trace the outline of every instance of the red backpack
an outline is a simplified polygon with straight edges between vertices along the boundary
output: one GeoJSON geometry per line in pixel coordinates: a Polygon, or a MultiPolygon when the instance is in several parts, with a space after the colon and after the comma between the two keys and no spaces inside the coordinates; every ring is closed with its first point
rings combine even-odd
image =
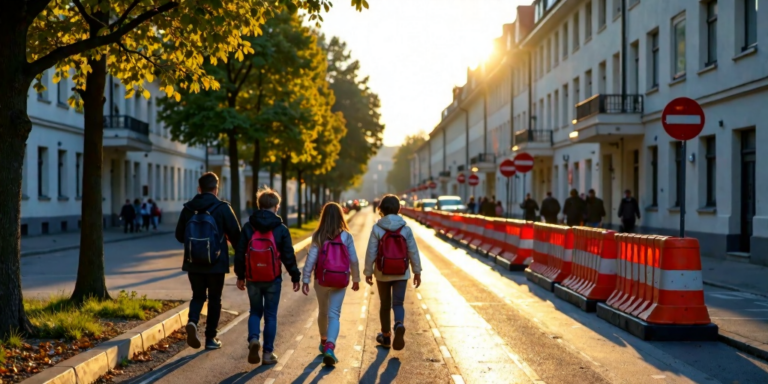
{"type": "Polygon", "coordinates": [[[322,249],[318,255],[318,259],[315,270],[315,276],[320,286],[334,288],[344,288],[349,285],[350,267],[350,258],[348,250],[346,246],[341,239],[341,233],[336,238],[325,242],[322,249]]]}
{"type": "Polygon", "coordinates": [[[404,275],[408,269],[409,263],[409,259],[406,239],[401,233],[402,227],[395,231],[387,231],[379,242],[376,263],[377,268],[383,275],[404,275]]]}
{"type": "Polygon", "coordinates": [[[246,264],[246,280],[254,282],[270,282],[275,280],[281,275],[280,260],[280,255],[276,245],[273,233],[270,231],[263,233],[255,230],[248,245],[245,258],[246,264]]]}

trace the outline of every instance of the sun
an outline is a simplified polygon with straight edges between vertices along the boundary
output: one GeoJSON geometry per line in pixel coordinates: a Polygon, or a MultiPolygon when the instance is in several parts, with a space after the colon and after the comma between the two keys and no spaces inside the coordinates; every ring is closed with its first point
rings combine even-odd
{"type": "Polygon", "coordinates": [[[472,45],[472,46],[466,56],[470,59],[471,68],[476,68],[489,60],[494,52],[494,45],[492,40],[478,39],[476,43],[472,45]]]}

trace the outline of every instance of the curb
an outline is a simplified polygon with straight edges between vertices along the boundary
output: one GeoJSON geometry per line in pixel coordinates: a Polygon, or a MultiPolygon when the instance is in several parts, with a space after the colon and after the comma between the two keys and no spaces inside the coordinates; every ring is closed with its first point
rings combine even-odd
{"type": "Polygon", "coordinates": [[[707,280],[703,280],[703,284],[715,287],[729,290],[734,291],[747,293],[764,297],[768,297],[768,293],[762,292],[753,291],[745,289],[740,288],[735,286],[711,281],[707,280]]]}
{"type": "Polygon", "coordinates": [[[762,343],[742,337],[733,333],[720,329],[718,336],[718,341],[737,349],[762,359],[768,361],[768,344],[762,343]]]}
{"type": "Polygon", "coordinates": [[[180,306],[158,316],[137,327],[132,329],[89,350],[72,357],[21,382],[23,384],[90,384],[115,367],[124,359],[129,358],[139,351],[143,351],[180,328],[186,323],[186,318],[189,311],[189,301],[180,306]]]}
{"type": "MultiPolygon", "coordinates": [[[[20,253],[20,257],[25,257],[41,255],[65,251],[79,249],[80,245],[76,245],[64,246],[55,248],[51,248],[44,250],[28,251],[20,253]]],[[[174,233],[174,231],[167,230],[169,231],[162,231],[152,232],[145,234],[141,235],[137,235],[133,237],[116,239],[104,241],[104,244],[121,242],[150,237],[160,235],[164,235],[174,233]]]]}

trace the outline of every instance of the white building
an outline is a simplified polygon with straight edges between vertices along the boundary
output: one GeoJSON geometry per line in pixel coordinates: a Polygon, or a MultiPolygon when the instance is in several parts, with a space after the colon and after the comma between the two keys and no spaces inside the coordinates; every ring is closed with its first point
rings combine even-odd
{"type": "MultiPolygon", "coordinates": [[[[163,221],[175,222],[184,202],[196,195],[197,179],[206,171],[206,147],[193,147],[171,140],[169,132],[157,118],[156,99],[161,93],[155,83],[148,86],[152,96],[149,100],[139,97],[125,99],[125,89],[116,78],[107,80],[105,111],[103,167],[103,210],[105,226],[119,225],[118,216],[126,199],[154,199],[163,211],[163,221]]],[[[23,236],[73,231],[80,228],[83,161],[83,115],[66,105],[73,86],[67,78],[53,85],[50,71],[45,72],[42,80],[47,90],[41,94],[29,89],[28,113],[33,125],[27,144],[23,173],[21,231],[23,236]]],[[[208,159],[209,169],[220,176],[220,198],[231,199],[231,170],[228,157],[216,148],[210,146],[208,159]]],[[[242,176],[240,192],[244,210],[251,191],[250,185],[251,169],[241,164],[238,170],[242,176]]],[[[295,206],[295,196],[291,192],[288,203],[295,206]]],[[[268,175],[263,171],[259,178],[268,182],[268,175]]],[[[291,191],[295,190],[294,183],[290,183],[291,191]]]]}
{"type": "MultiPolygon", "coordinates": [[[[514,210],[523,195],[523,188],[540,201],[549,190],[562,202],[573,187],[582,193],[594,188],[609,212],[606,223],[618,228],[617,210],[624,190],[629,188],[639,200],[643,217],[639,223],[643,232],[677,236],[680,218],[680,201],[686,201],[686,234],[699,239],[703,255],[718,257],[748,257],[751,263],[768,265],[768,256],[751,250],[768,249],[768,202],[758,198],[755,191],[768,187],[768,178],[760,177],[758,164],[768,165],[768,159],[756,143],[768,142],[768,55],[758,44],[768,42],[768,29],[757,27],[768,22],[768,11],[755,0],[701,1],[667,0],[537,0],[530,6],[519,7],[516,22],[505,27],[499,46],[505,47],[496,59],[470,75],[430,137],[431,163],[423,165],[422,147],[411,168],[432,170],[413,180],[415,184],[449,170],[453,160],[443,162],[434,156],[446,148],[448,153],[467,153],[456,158],[456,168],[473,166],[472,158],[491,151],[497,159],[488,166],[475,160],[481,180],[476,195],[504,195],[497,168],[505,153],[487,145],[498,139],[488,133],[501,125],[500,141],[505,140],[506,127],[491,106],[502,105],[511,117],[513,137],[510,156],[523,151],[535,155],[535,165],[523,184],[519,174],[513,180],[514,210]],[[683,96],[697,100],[704,110],[707,120],[701,136],[688,142],[685,155],[679,150],[681,143],[670,138],[661,125],[661,111],[670,100],[683,96]],[[476,87],[483,89],[488,101],[484,121],[478,124],[471,93],[463,90],[476,87]],[[469,110],[469,133],[452,133],[453,121],[462,119],[459,108],[469,110]],[[513,101],[505,100],[505,93],[491,91],[506,84],[512,89],[513,101]],[[473,143],[480,132],[486,136],[484,149],[473,143]],[[677,176],[685,166],[686,180],[677,176]],[[685,197],[678,193],[686,185],[685,197]]],[[[454,172],[445,183],[450,189],[457,177],[454,172]]]]}

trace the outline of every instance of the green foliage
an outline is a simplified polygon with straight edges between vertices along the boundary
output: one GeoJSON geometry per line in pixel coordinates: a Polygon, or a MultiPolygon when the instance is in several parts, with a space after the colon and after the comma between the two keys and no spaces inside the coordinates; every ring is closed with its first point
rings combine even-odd
{"type": "Polygon", "coordinates": [[[123,357],[120,362],[120,366],[121,368],[125,368],[129,366],[130,364],[130,359],[126,357],[123,357]]]}
{"type": "Polygon", "coordinates": [[[11,348],[17,349],[22,347],[24,340],[20,332],[16,329],[12,329],[8,334],[6,338],[3,343],[6,347],[11,348]]]}
{"type": "Polygon", "coordinates": [[[417,134],[415,135],[407,136],[403,144],[398,149],[393,158],[394,162],[393,167],[388,173],[386,179],[387,184],[393,187],[398,193],[410,188],[411,184],[410,175],[411,175],[410,166],[411,159],[416,151],[425,141],[423,134],[417,134]]]}
{"type": "Polygon", "coordinates": [[[6,351],[4,347],[2,346],[0,346],[0,365],[1,365],[5,364],[6,360],[6,351]]]}

